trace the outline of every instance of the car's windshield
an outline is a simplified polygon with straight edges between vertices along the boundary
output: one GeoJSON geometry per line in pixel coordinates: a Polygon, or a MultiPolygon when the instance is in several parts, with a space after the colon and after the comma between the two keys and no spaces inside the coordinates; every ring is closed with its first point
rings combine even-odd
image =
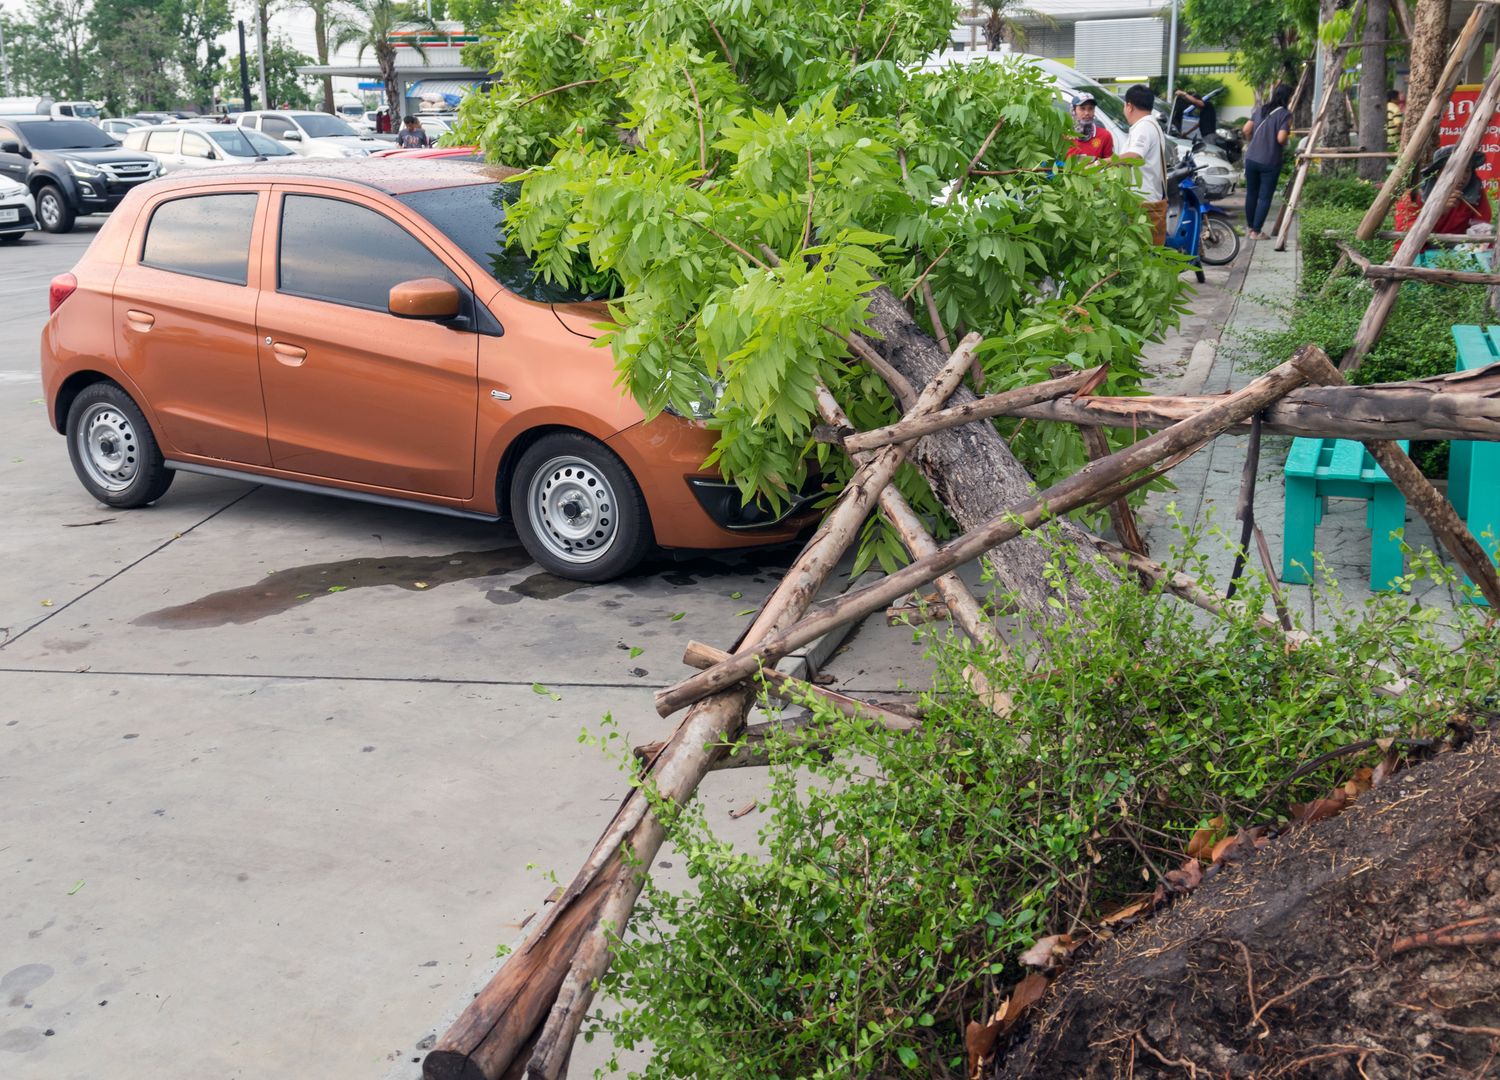
{"type": "Polygon", "coordinates": [[[119,144],[101,129],[85,121],[77,120],[22,122],[15,125],[28,143],[33,149],[50,150],[103,148],[116,149],[119,144]]]}
{"type": "Polygon", "coordinates": [[[280,142],[270,137],[252,129],[235,129],[246,138],[256,155],[269,157],[278,156],[296,156],[294,151],[290,149],[280,142]]]}
{"type": "Polygon", "coordinates": [[[536,273],[528,257],[518,249],[506,243],[505,224],[507,208],[519,195],[519,184],[511,182],[469,185],[420,191],[399,197],[400,201],[425,218],[511,292],[530,300],[551,303],[569,303],[605,298],[609,293],[591,292],[546,281],[536,273]]]}
{"type": "Polygon", "coordinates": [[[336,136],[353,136],[357,134],[344,120],[328,114],[316,113],[296,114],[295,121],[308,137],[317,138],[336,136]]]}
{"type": "Polygon", "coordinates": [[[91,103],[74,103],[71,105],[72,115],[79,118],[88,119],[96,119],[100,116],[98,108],[91,103]]]}

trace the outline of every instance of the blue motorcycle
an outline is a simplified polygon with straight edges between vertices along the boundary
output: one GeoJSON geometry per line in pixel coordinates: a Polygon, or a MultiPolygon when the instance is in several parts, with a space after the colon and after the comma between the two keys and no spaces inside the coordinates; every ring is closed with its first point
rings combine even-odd
{"type": "Polygon", "coordinates": [[[1200,191],[1194,179],[1197,167],[1190,150],[1166,179],[1169,193],[1175,187],[1179,195],[1179,209],[1175,231],[1167,235],[1166,246],[1190,256],[1194,265],[1197,282],[1204,283],[1203,265],[1224,265],[1232,262],[1239,252],[1240,238],[1230,223],[1228,212],[1210,203],[1200,191]]]}

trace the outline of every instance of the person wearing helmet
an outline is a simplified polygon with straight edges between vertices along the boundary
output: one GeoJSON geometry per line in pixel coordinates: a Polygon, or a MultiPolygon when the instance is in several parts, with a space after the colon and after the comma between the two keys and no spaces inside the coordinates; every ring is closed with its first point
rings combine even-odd
{"type": "MultiPolygon", "coordinates": [[[[1443,210],[1431,232],[1438,234],[1456,234],[1488,231],[1474,226],[1490,225],[1493,219],[1492,209],[1477,170],[1485,164],[1485,155],[1476,150],[1464,164],[1455,188],[1445,201],[1443,210]]],[[[1409,190],[1396,205],[1394,214],[1396,229],[1404,232],[1410,229],[1433,190],[1440,174],[1452,155],[1454,147],[1448,146],[1439,149],[1429,164],[1422,170],[1420,183],[1409,190]]]]}
{"type": "Polygon", "coordinates": [[[1092,93],[1084,92],[1075,99],[1072,106],[1072,113],[1075,127],[1072,143],[1064,157],[1080,156],[1103,160],[1113,156],[1114,148],[1112,136],[1108,130],[1096,121],[1096,98],[1092,93]]]}

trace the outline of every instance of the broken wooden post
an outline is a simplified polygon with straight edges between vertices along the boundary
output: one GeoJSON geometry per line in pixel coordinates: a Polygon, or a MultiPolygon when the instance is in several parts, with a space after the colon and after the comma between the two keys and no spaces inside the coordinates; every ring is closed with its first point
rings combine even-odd
{"type": "MultiPolygon", "coordinates": [[[[1115,535],[1126,548],[1143,556],[1149,555],[1148,547],[1138,528],[1135,516],[1127,498],[1121,498],[1108,503],[1108,513],[1115,535]]],[[[1079,431],[1084,443],[1089,461],[1096,461],[1108,456],[1110,452],[1108,441],[1102,428],[1095,426],[1079,426],[1079,431]]],[[[1090,396],[1093,386],[1077,390],[1077,397],[1090,396]]]]}
{"type": "MultiPolygon", "coordinates": [[[[1444,205],[1449,195],[1457,191],[1460,172],[1467,170],[1471,156],[1483,139],[1491,116],[1500,102],[1500,52],[1497,53],[1470,120],[1451,156],[1444,165],[1430,194],[1426,196],[1416,220],[1392,257],[1390,267],[1411,268],[1438,219],[1445,211],[1444,205]]],[[[1346,374],[1355,371],[1373,347],[1384,327],[1399,295],[1398,281],[1387,278],[1375,282],[1373,295],[1350,348],[1345,354],[1339,366],[1346,374]]]]}
{"type": "Polygon", "coordinates": [[[1437,267],[1404,266],[1375,264],[1346,242],[1338,241],[1337,245],[1345,258],[1354,263],[1364,277],[1374,280],[1387,280],[1391,281],[1412,280],[1424,281],[1437,284],[1479,284],[1493,287],[1500,284],[1500,273],[1479,272],[1437,267]]]}
{"type": "MultiPolygon", "coordinates": [[[[1450,373],[1401,383],[1299,388],[1268,407],[1263,414],[1263,431],[1268,434],[1322,438],[1500,441],[1500,368],[1499,364],[1475,371],[1450,373]]],[[[1128,428],[1160,429],[1188,419],[1223,399],[1223,395],[1192,396],[1096,397],[1067,397],[1011,410],[1008,415],[1041,421],[1128,428]]],[[[1225,433],[1246,433],[1250,426],[1239,423],[1225,433]]]]}
{"type": "MultiPolygon", "coordinates": [[[[837,626],[868,615],[953,568],[1095,499],[1100,492],[1123,483],[1140,471],[1193,446],[1257,412],[1306,380],[1293,361],[1283,364],[1193,418],[1152,435],[1085,468],[1036,496],[1024,498],[935,552],[878,581],[835,600],[789,628],[769,635],[759,643],[754,654],[744,653],[656,694],[657,711],[666,716],[693,702],[746,679],[758,669],[837,626]]],[[[1296,356],[1312,352],[1322,355],[1314,346],[1304,346],[1296,356]]]]}
{"type": "MultiPolygon", "coordinates": [[[[1356,230],[1355,238],[1362,241],[1373,238],[1407,180],[1413,165],[1424,157],[1426,147],[1447,105],[1452,90],[1458,83],[1460,72],[1481,40],[1481,31],[1491,14],[1489,5],[1476,4],[1452,46],[1446,63],[1423,112],[1412,128],[1393,167],[1356,230]]],[[[1482,126],[1489,122],[1487,117],[1481,117],[1482,126]]]]}
{"type": "MultiPolygon", "coordinates": [[[[1448,550],[1460,567],[1478,587],[1493,609],[1500,610],[1500,578],[1489,555],[1473,536],[1453,507],[1422,473],[1395,441],[1381,440],[1364,440],[1364,445],[1405,497],[1409,505],[1427,521],[1435,536],[1448,550]]],[[[1291,361],[1312,383],[1340,385],[1346,381],[1344,375],[1320,351],[1314,354],[1301,353],[1291,361]]],[[[1494,106],[1487,112],[1475,114],[1487,118],[1494,106]]]]}

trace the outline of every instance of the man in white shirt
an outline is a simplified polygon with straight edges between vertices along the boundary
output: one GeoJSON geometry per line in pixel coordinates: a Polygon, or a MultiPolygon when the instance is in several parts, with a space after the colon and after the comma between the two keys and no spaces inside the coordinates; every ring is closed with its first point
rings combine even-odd
{"type": "Polygon", "coordinates": [[[1137,188],[1152,226],[1154,243],[1161,245],[1165,241],[1167,208],[1165,185],[1166,161],[1164,136],[1153,115],[1154,95],[1147,85],[1136,84],[1129,87],[1124,96],[1124,112],[1130,124],[1128,135],[1120,154],[1120,161],[1140,164],[1140,176],[1137,188]]]}

